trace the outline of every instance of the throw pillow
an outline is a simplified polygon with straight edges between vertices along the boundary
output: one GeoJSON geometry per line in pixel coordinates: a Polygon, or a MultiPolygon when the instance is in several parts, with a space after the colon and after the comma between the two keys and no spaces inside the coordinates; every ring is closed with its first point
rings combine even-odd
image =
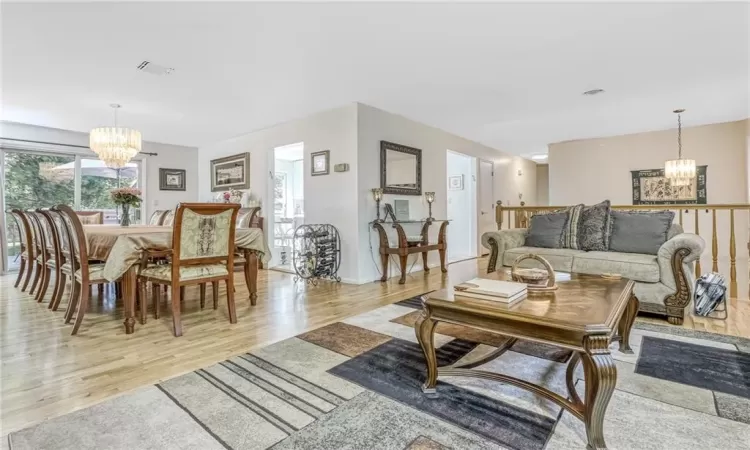
{"type": "Polygon", "coordinates": [[[589,251],[606,251],[609,245],[610,223],[610,201],[606,200],[598,204],[590,206],[584,206],[581,213],[577,236],[579,249],[589,251]]]}
{"type": "Polygon", "coordinates": [[[671,211],[613,211],[611,212],[612,224],[612,230],[609,247],[609,251],[657,255],[659,249],[668,239],[669,232],[675,214],[671,211]]]}
{"type": "Polygon", "coordinates": [[[535,215],[531,217],[529,229],[525,239],[525,246],[531,247],[548,248],[562,248],[562,236],[568,217],[568,212],[555,213],[535,215]]]}
{"type": "Polygon", "coordinates": [[[582,204],[569,207],[562,211],[568,212],[568,219],[563,234],[563,238],[562,248],[579,249],[578,234],[578,229],[580,222],[581,212],[585,206],[582,204]]]}

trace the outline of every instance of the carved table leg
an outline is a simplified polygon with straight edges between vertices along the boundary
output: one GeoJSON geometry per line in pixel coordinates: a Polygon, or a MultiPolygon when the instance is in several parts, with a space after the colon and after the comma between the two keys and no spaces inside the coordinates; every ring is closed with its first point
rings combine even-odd
{"type": "Polygon", "coordinates": [[[639,309],[639,301],[635,296],[631,294],[630,300],[622,316],[618,325],[618,331],[621,339],[619,345],[620,352],[628,354],[634,354],[629,344],[630,333],[639,309]]]}
{"type": "Polygon", "coordinates": [[[578,352],[574,352],[568,364],[566,372],[566,383],[570,398],[576,406],[583,408],[583,403],[578,394],[575,387],[575,370],[577,366],[580,361],[580,355],[578,352]]]}
{"type": "Polygon", "coordinates": [[[606,409],[615,387],[617,373],[616,366],[608,348],[610,340],[607,336],[597,335],[585,337],[583,344],[585,351],[582,356],[585,378],[585,403],[584,420],[588,442],[587,449],[591,450],[600,449],[606,449],[603,431],[603,423],[606,409]]]}
{"type": "Polygon", "coordinates": [[[434,331],[437,323],[430,318],[429,310],[423,310],[415,325],[415,330],[416,336],[424,354],[426,360],[427,370],[427,376],[422,388],[423,393],[435,393],[438,371],[436,353],[434,345],[434,331]]]}
{"type": "Polygon", "coordinates": [[[135,304],[136,286],[136,266],[132,265],[125,273],[122,278],[125,318],[124,322],[126,334],[132,334],[134,331],[135,318],[134,317],[135,304]]]}
{"type": "Polygon", "coordinates": [[[257,285],[258,263],[258,257],[256,253],[245,249],[244,252],[244,256],[246,260],[244,267],[244,274],[249,294],[251,305],[255,306],[257,302],[257,285]]]}

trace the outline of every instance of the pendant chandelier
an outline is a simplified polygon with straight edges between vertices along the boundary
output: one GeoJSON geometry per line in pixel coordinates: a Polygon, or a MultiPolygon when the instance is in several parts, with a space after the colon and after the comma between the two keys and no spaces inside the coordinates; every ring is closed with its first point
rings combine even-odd
{"type": "Polygon", "coordinates": [[[90,133],[90,148],[109,168],[118,169],[125,167],[128,162],[137,154],[141,151],[142,144],[140,132],[136,130],[117,126],[117,110],[121,107],[118,103],[109,105],[114,109],[114,127],[102,127],[93,129],[90,133]]]}
{"type": "Polygon", "coordinates": [[[696,176],[696,165],[695,160],[682,158],[681,114],[686,110],[682,109],[672,111],[678,115],[678,132],[677,136],[678,150],[678,159],[666,161],[664,174],[672,186],[687,186],[692,183],[696,176]]]}

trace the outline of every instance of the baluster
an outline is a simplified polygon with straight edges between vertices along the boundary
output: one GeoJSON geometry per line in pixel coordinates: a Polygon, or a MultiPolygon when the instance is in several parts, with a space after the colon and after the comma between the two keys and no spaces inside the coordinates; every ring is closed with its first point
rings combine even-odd
{"type": "Polygon", "coordinates": [[[717,236],[716,213],[716,209],[712,209],[712,228],[713,226],[712,235],[712,256],[713,260],[712,269],[713,272],[718,272],[718,240],[717,236]]]}
{"type": "Polygon", "coordinates": [[[729,249],[730,261],[730,298],[737,298],[737,289],[736,258],[735,232],[734,221],[734,209],[730,209],[730,245],[729,249]]]}
{"type": "Polygon", "coordinates": [[[507,213],[508,219],[508,225],[510,229],[511,227],[511,211],[509,210],[507,211],[508,215],[507,213]]]}
{"type": "MultiPolygon", "coordinates": [[[[695,227],[694,233],[697,235],[700,235],[699,226],[699,210],[697,209],[693,211],[695,215],[694,219],[695,227]]],[[[695,270],[695,274],[696,278],[700,277],[702,274],[700,258],[700,256],[699,256],[696,261],[695,270]]]]}
{"type": "Polygon", "coordinates": [[[497,204],[497,205],[495,209],[496,213],[496,222],[498,227],[498,231],[502,229],[503,218],[502,213],[502,202],[498,199],[497,204]]]}
{"type": "Polygon", "coordinates": [[[681,208],[679,211],[679,224],[682,228],[683,224],[683,212],[681,208]]]}

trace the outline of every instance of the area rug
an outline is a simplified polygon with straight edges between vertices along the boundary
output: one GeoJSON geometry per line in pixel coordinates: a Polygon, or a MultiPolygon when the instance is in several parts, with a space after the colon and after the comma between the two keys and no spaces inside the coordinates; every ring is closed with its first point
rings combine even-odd
{"type": "MultiPolygon", "coordinates": [[[[10,434],[7,443],[11,450],[42,449],[426,449],[585,449],[585,431],[582,423],[552,403],[513,386],[490,381],[454,377],[440,378],[437,396],[424,396],[420,389],[426,367],[412,327],[419,301],[410,299],[356,316],[153,386],[145,387],[99,404],[10,434]]],[[[637,322],[630,339],[634,354],[620,353],[616,342],[611,348],[618,370],[617,385],[605,417],[604,434],[611,449],[748,449],[750,429],[750,340],[637,322]]],[[[571,352],[519,340],[499,358],[480,368],[513,375],[566,395],[565,370],[571,352]]],[[[452,325],[439,325],[435,339],[440,366],[490,351],[506,342],[504,337],[452,325]]],[[[584,391],[583,373],[578,373],[577,389],[584,391]]]]}

